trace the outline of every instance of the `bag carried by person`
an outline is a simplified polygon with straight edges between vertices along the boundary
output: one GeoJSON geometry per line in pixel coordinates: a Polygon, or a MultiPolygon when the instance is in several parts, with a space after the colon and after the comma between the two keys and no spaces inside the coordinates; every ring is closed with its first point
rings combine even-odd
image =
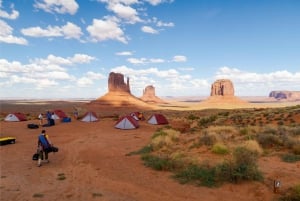
{"type": "Polygon", "coordinates": [[[32,160],[38,160],[39,156],[39,154],[38,153],[34,153],[32,157],[32,160]]]}

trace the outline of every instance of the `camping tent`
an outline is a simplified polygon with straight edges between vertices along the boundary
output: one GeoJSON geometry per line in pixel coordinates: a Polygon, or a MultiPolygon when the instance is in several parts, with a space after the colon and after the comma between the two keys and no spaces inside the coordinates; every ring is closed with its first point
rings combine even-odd
{"type": "Polygon", "coordinates": [[[81,120],[81,121],[86,122],[93,122],[98,121],[98,117],[97,117],[96,113],[92,112],[86,112],[83,116],[81,120]]]}
{"type": "Polygon", "coordinates": [[[135,129],[139,127],[138,121],[133,118],[133,117],[129,115],[121,117],[117,122],[116,121],[115,128],[124,129],[135,129]]]}
{"type": "Polygon", "coordinates": [[[133,117],[138,121],[139,120],[145,120],[144,115],[143,117],[143,113],[139,112],[133,112],[129,115],[133,117]]]}
{"type": "Polygon", "coordinates": [[[7,115],[4,120],[7,121],[14,122],[25,121],[27,120],[25,115],[21,113],[11,113],[7,115]]]}
{"type": "Polygon", "coordinates": [[[55,110],[53,111],[54,115],[53,113],[53,119],[62,119],[68,116],[61,110],[55,110]]]}
{"type": "Polygon", "coordinates": [[[168,121],[164,115],[160,114],[153,114],[153,116],[152,114],[148,120],[148,123],[151,124],[159,125],[162,124],[168,124],[168,121]]]}

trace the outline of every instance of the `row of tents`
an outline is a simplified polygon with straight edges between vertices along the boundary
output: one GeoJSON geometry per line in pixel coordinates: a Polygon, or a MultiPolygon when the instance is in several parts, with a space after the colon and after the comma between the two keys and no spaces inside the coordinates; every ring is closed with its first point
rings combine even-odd
{"type": "MultiPolygon", "coordinates": [[[[145,118],[142,113],[138,112],[134,112],[127,115],[123,116],[120,118],[118,120],[115,124],[115,128],[122,129],[135,129],[139,127],[139,120],[145,120],[145,118]]],[[[152,114],[147,121],[147,123],[155,125],[161,125],[168,124],[168,120],[167,119],[164,115],[160,114],[152,114]]],[[[6,121],[10,121],[14,122],[19,121],[25,121],[27,120],[25,115],[21,113],[11,113],[6,116],[4,120],[6,121]]],[[[82,116],[81,121],[84,122],[95,122],[99,120],[98,115],[94,112],[87,112],[82,116]]],[[[55,119],[63,119],[67,117],[67,116],[63,111],[59,110],[56,110],[53,112],[55,116],[55,119]]]]}

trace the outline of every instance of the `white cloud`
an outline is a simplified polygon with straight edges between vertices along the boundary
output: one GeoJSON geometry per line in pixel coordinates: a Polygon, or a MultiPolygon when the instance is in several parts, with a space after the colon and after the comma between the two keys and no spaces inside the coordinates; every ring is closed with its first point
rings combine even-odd
{"type": "Polygon", "coordinates": [[[175,26],[173,22],[165,23],[167,22],[158,21],[156,24],[156,26],[161,27],[174,27],[175,26]]]}
{"type": "Polygon", "coordinates": [[[137,64],[141,64],[145,65],[143,64],[154,63],[164,63],[165,61],[165,60],[158,58],[149,58],[151,59],[143,58],[128,58],[127,61],[132,64],[139,65],[137,64]]]}
{"type": "Polygon", "coordinates": [[[254,95],[260,93],[267,95],[270,91],[275,90],[291,90],[291,91],[295,90],[299,91],[300,81],[300,72],[294,72],[296,73],[289,72],[285,70],[266,73],[261,74],[253,72],[242,71],[236,68],[224,67],[220,67],[215,75],[215,79],[229,79],[233,82],[236,89],[238,95],[254,95]]]}
{"type": "Polygon", "coordinates": [[[2,7],[2,1],[0,1],[0,17],[13,20],[18,18],[19,17],[19,13],[18,11],[14,9],[14,5],[13,4],[11,5],[12,13],[10,14],[7,12],[1,9],[2,7]]]}
{"type": "Polygon", "coordinates": [[[159,4],[167,2],[171,3],[175,0],[144,0],[154,6],[155,6],[159,4]]]}
{"type": "Polygon", "coordinates": [[[129,51],[125,51],[121,52],[117,52],[116,55],[123,56],[129,56],[133,55],[133,53],[129,51]]]}
{"type": "Polygon", "coordinates": [[[174,62],[186,62],[187,60],[186,56],[180,55],[176,55],[178,56],[174,56],[173,59],[174,62]]]}
{"type": "Polygon", "coordinates": [[[138,12],[133,8],[127,5],[124,5],[120,3],[113,3],[113,1],[111,1],[108,6],[108,9],[112,11],[119,17],[125,20],[129,23],[134,24],[137,22],[141,22],[142,21],[138,16],[138,12]]]}
{"type": "Polygon", "coordinates": [[[81,35],[83,34],[80,27],[70,22],[67,22],[67,24],[61,27],[57,26],[47,26],[46,30],[39,27],[33,27],[22,29],[21,30],[22,33],[27,36],[36,37],[63,37],[67,39],[72,39],[72,38],[76,39],[80,39],[81,35]]]}
{"type": "Polygon", "coordinates": [[[12,44],[27,45],[28,43],[26,39],[21,37],[17,37],[12,35],[13,29],[12,27],[7,24],[7,23],[2,20],[0,20],[0,43],[8,43],[12,44]]]}
{"type": "Polygon", "coordinates": [[[69,58],[72,62],[77,63],[90,63],[91,61],[96,59],[97,58],[84,54],[75,54],[73,57],[69,58]]]}
{"type": "Polygon", "coordinates": [[[158,34],[159,32],[153,28],[149,26],[144,26],[140,29],[144,32],[147,33],[155,34],[158,34]]]}
{"type": "Polygon", "coordinates": [[[72,15],[74,15],[77,11],[79,7],[76,1],[74,0],[36,0],[35,4],[34,5],[35,8],[44,10],[45,12],[54,13],[58,13],[63,14],[68,13],[72,15]]]}
{"type": "Polygon", "coordinates": [[[87,31],[88,31],[92,39],[92,41],[96,42],[100,42],[108,40],[116,40],[126,44],[127,42],[127,40],[122,29],[119,26],[117,18],[111,17],[109,17],[103,20],[97,19],[95,19],[93,20],[93,24],[87,27],[87,31]]]}

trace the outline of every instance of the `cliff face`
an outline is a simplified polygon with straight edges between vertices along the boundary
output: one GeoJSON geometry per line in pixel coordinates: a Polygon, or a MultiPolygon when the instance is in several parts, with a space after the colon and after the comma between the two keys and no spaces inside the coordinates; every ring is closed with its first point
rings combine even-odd
{"type": "Polygon", "coordinates": [[[233,83],[228,79],[219,79],[214,82],[211,87],[211,92],[210,96],[234,96],[234,90],[233,83]]]}
{"type": "Polygon", "coordinates": [[[286,99],[287,100],[296,100],[300,99],[300,91],[271,91],[269,95],[269,97],[272,97],[278,100],[286,99]]]}
{"type": "Polygon", "coordinates": [[[120,73],[116,73],[112,72],[109,75],[108,84],[108,88],[109,92],[126,92],[131,93],[130,91],[129,78],[127,78],[127,83],[124,82],[124,75],[120,73]]]}

